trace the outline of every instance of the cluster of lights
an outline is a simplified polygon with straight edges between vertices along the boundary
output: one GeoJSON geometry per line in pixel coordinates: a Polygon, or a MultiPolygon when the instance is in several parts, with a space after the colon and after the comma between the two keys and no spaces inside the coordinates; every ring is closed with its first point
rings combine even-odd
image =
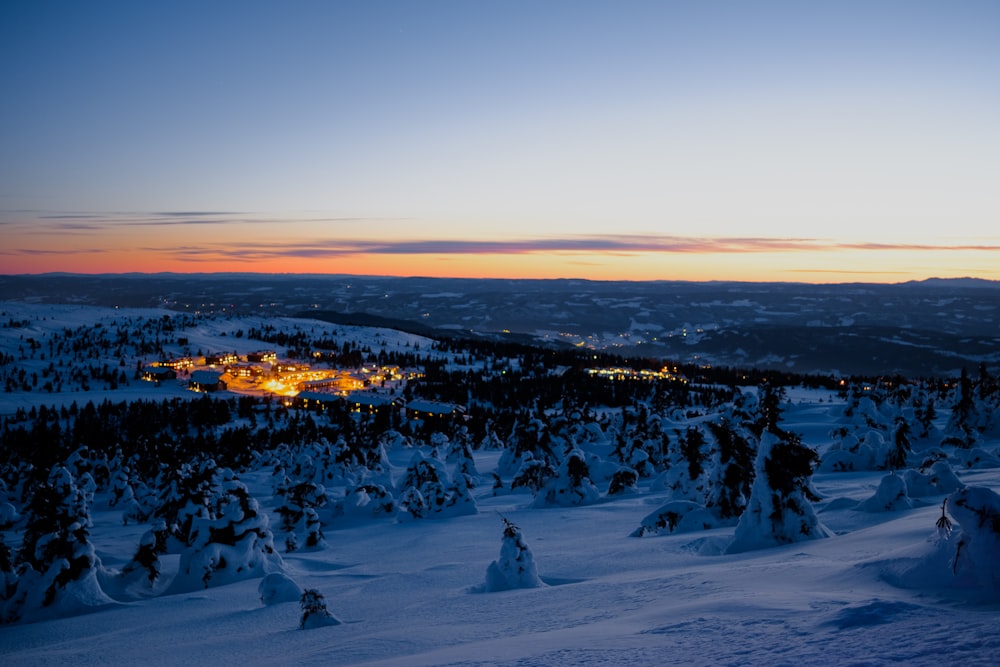
{"type": "Polygon", "coordinates": [[[687,379],[679,375],[676,368],[670,369],[665,367],[660,370],[642,369],[635,369],[623,367],[609,367],[607,368],[590,368],[585,371],[590,375],[618,381],[633,380],[641,380],[645,381],[658,380],[662,380],[677,381],[686,383],[687,379]]]}

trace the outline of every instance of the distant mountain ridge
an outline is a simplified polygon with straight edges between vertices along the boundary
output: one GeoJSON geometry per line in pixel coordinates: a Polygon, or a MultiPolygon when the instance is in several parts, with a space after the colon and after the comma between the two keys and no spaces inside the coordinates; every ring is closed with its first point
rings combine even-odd
{"type": "Polygon", "coordinates": [[[423,335],[459,336],[550,345],[569,345],[692,363],[780,369],[816,373],[900,374],[912,376],[955,375],[964,367],[1000,367],[1000,282],[973,278],[933,279],[894,284],[858,283],[831,284],[722,282],[459,279],[446,278],[280,274],[142,274],[89,276],[48,274],[37,276],[0,276],[0,300],[163,308],[184,312],[311,317],[346,324],[394,328],[423,335]]]}

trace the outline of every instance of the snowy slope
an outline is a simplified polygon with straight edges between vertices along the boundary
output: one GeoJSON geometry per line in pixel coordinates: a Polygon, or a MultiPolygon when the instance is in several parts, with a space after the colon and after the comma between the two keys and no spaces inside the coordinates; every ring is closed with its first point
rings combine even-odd
{"type": "MultiPolygon", "coordinates": [[[[994,589],[966,585],[950,572],[955,543],[944,541],[936,527],[943,495],[914,499],[912,509],[879,513],[857,511],[856,505],[874,496],[885,471],[815,474],[812,482],[823,499],[813,506],[832,537],[731,555],[724,554],[736,531],[733,526],[697,532],[629,538],[642,519],[670,498],[649,479],[641,481],[639,491],[577,507],[537,508],[528,492],[494,496],[486,483],[474,489],[478,514],[416,521],[377,519],[326,530],[327,549],[282,554],[289,576],[302,587],[319,589],[340,625],[302,631],[298,602],[262,605],[258,578],[191,592],[128,599],[82,615],[0,626],[0,663],[8,665],[252,665],[692,665],[832,664],[993,665],[1000,663],[1000,597],[994,589]],[[545,586],[488,593],[482,592],[489,565],[501,554],[503,515],[520,528],[545,586]]],[[[789,395],[782,424],[821,450],[828,448],[840,405],[826,391],[796,390],[789,395]]],[[[121,525],[121,510],[94,509],[91,536],[105,569],[121,569],[148,525],[121,525]]],[[[267,472],[240,475],[265,510],[277,507],[267,472]]],[[[957,470],[963,483],[1000,492],[1000,468],[957,470]]],[[[389,450],[394,476],[400,476],[413,457],[412,448],[389,450]]],[[[476,466],[483,475],[497,468],[499,451],[476,451],[476,466]]],[[[189,332],[212,344],[228,325],[207,324],[189,332]]],[[[177,554],[162,556],[166,589],[179,563],[177,554]]],[[[115,393],[125,399],[147,389],[134,387],[115,393]]],[[[986,441],[981,446],[996,453],[1000,442],[986,441]]]]}

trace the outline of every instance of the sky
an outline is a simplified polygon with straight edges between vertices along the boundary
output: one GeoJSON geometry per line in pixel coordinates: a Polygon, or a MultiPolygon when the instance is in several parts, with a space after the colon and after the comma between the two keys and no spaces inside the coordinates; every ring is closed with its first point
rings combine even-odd
{"type": "Polygon", "coordinates": [[[770,280],[816,282],[896,282],[935,277],[1000,277],[1000,3],[965,1],[723,2],[455,1],[82,3],[10,0],[0,6],[0,273],[222,271],[620,280],[770,280]]]}

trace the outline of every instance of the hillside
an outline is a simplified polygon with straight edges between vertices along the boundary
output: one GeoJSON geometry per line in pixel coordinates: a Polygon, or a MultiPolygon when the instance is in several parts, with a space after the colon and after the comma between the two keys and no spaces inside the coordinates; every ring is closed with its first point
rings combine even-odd
{"type": "Polygon", "coordinates": [[[3,540],[19,568],[6,568],[0,655],[9,664],[332,664],[336,665],[719,664],[997,664],[1000,647],[994,628],[1000,604],[1000,539],[992,525],[1000,514],[1000,390],[987,369],[952,380],[786,384],[783,374],[756,374],[741,387],[590,351],[434,339],[399,331],[262,315],[199,315],[160,310],[10,303],[1,304],[4,393],[0,394],[3,540]],[[157,384],[136,378],[141,367],[169,358],[229,352],[241,358],[271,348],[282,362],[303,359],[338,376],[398,366],[400,370],[311,410],[229,377],[233,387],[210,395],[187,390],[187,371],[157,384]],[[324,596],[332,623],[300,631],[300,590],[315,589],[324,596]],[[537,573],[534,583],[514,573],[518,566],[537,573]],[[362,396],[394,399],[358,405],[362,396]]]}

